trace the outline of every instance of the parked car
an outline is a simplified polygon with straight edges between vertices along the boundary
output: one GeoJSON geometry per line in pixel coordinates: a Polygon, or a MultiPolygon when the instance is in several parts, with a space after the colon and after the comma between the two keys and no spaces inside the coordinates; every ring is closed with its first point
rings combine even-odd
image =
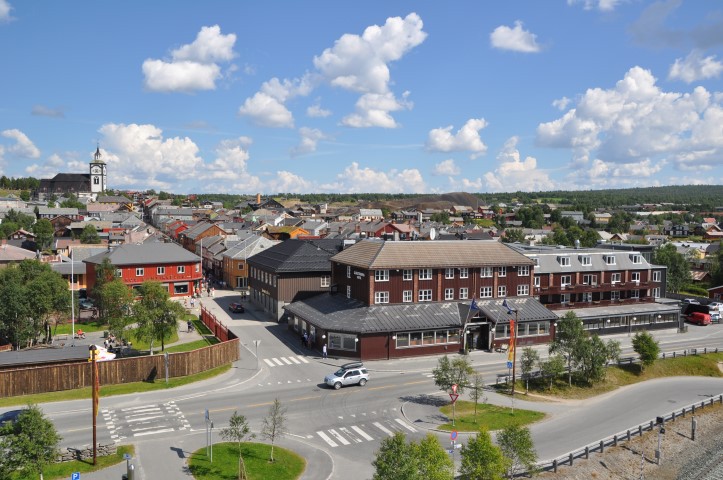
{"type": "Polygon", "coordinates": [[[12,410],[0,414],[0,427],[3,427],[8,424],[15,424],[18,420],[19,416],[27,409],[18,409],[12,410]]]}
{"type": "Polygon", "coordinates": [[[87,299],[81,299],[79,303],[80,309],[85,310],[91,310],[95,308],[94,304],[91,300],[86,298],[87,299]]]}
{"type": "Polygon", "coordinates": [[[692,312],[686,317],[689,322],[695,324],[701,325],[703,326],[711,324],[711,318],[710,314],[708,314],[701,312],[692,312]]]}
{"type": "Polygon", "coordinates": [[[711,311],[716,310],[720,312],[723,311],[723,303],[715,301],[708,304],[708,306],[711,311]]]}
{"type": "Polygon", "coordinates": [[[683,305],[692,304],[699,305],[700,303],[697,299],[687,298],[685,299],[683,299],[681,303],[683,305]]]}
{"type": "Polygon", "coordinates": [[[338,390],[343,386],[352,385],[356,384],[363,387],[369,379],[369,374],[362,362],[353,362],[342,365],[340,369],[333,373],[328,375],[324,378],[324,382],[328,385],[338,390]]]}
{"type": "Polygon", "coordinates": [[[245,309],[241,303],[230,303],[228,309],[233,313],[244,313],[245,309]]]}

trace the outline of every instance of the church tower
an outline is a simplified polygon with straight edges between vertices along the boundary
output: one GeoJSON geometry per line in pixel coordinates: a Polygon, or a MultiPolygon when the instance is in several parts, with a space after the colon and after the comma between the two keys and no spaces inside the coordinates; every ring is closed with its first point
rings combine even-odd
{"type": "Polygon", "coordinates": [[[90,164],[91,193],[96,197],[100,193],[106,191],[107,187],[107,176],[106,165],[102,158],[102,156],[98,146],[94,155],[94,159],[90,164]]]}

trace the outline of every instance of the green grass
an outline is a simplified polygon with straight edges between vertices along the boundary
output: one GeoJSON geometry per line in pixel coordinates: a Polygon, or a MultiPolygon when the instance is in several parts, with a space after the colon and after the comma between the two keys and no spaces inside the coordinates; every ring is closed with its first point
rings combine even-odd
{"type": "MultiPolygon", "coordinates": [[[[513,413],[511,408],[488,404],[478,404],[476,418],[474,414],[474,402],[466,401],[457,401],[455,407],[455,426],[450,422],[439,426],[438,429],[449,431],[453,430],[469,432],[478,431],[482,427],[492,430],[498,430],[510,425],[524,426],[541,420],[545,417],[545,413],[515,408],[513,413]]],[[[451,419],[453,415],[451,404],[440,408],[442,413],[451,419]]]]}
{"type": "MultiPolygon", "coordinates": [[[[289,450],[275,446],[274,451],[274,462],[269,462],[271,446],[267,444],[247,442],[240,445],[248,480],[270,479],[279,480],[291,480],[299,478],[305,469],[306,465],[304,458],[289,450]]],[[[192,453],[188,462],[190,471],[197,480],[236,480],[238,476],[239,455],[236,443],[220,443],[213,445],[213,462],[211,463],[206,455],[206,448],[204,447],[192,453]]]]}
{"type": "MultiPolygon", "coordinates": [[[[154,382],[136,382],[114,385],[101,386],[100,395],[104,397],[169,389],[208,379],[226,372],[232,367],[228,364],[198,374],[182,377],[169,378],[169,382],[167,386],[164,377],[160,377],[154,382]]],[[[12,397],[0,398],[0,407],[41,403],[85,399],[91,400],[91,387],[79,389],[12,397]]]]}
{"type": "Polygon", "coordinates": [[[205,336],[204,339],[180,344],[165,348],[168,353],[180,352],[185,352],[190,351],[211,345],[219,343],[218,339],[212,336],[205,336]]]}
{"type": "MultiPolygon", "coordinates": [[[[97,471],[120,463],[124,461],[123,455],[127,453],[133,456],[134,450],[134,445],[118,446],[116,454],[103,457],[96,457],[96,465],[92,465],[92,459],[89,461],[72,461],[52,464],[43,469],[43,475],[46,480],[52,480],[69,479],[73,472],[87,473],[97,471]]],[[[18,474],[11,476],[12,480],[19,480],[27,478],[18,474]]]]}
{"type": "MultiPolygon", "coordinates": [[[[75,326],[75,330],[81,329],[86,332],[92,332],[103,331],[108,329],[108,325],[100,321],[85,321],[81,322],[76,319],[75,326]]],[[[51,330],[53,335],[60,334],[70,334],[72,329],[72,322],[66,322],[68,323],[58,324],[57,327],[53,326],[51,330]]]]}

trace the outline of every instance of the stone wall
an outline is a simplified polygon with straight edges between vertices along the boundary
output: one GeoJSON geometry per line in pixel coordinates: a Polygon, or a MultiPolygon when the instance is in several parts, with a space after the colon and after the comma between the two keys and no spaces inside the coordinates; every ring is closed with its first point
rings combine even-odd
{"type": "MultiPolygon", "coordinates": [[[[92,447],[81,449],[72,448],[68,447],[64,453],[62,450],[57,459],[58,463],[76,460],[83,461],[92,460],[93,456],[93,451],[92,447]]],[[[117,447],[115,443],[108,444],[98,444],[96,453],[98,457],[113,455],[117,453],[117,447]]]]}

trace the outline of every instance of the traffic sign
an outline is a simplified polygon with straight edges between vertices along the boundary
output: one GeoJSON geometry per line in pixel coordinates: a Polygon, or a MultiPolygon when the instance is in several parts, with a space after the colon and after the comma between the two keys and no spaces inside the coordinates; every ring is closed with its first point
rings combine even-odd
{"type": "Polygon", "coordinates": [[[513,365],[511,361],[507,361],[507,368],[510,369],[511,369],[513,365]]]}
{"type": "Polygon", "coordinates": [[[454,404],[459,396],[459,394],[453,393],[451,394],[449,394],[453,404],[454,404]]]}
{"type": "Polygon", "coordinates": [[[453,441],[457,439],[458,433],[457,431],[452,431],[450,435],[451,440],[453,441]]]}
{"type": "Polygon", "coordinates": [[[71,480],[80,480],[80,472],[73,472],[71,475],[71,480]]]}
{"type": "Polygon", "coordinates": [[[451,385],[452,393],[454,394],[458,393],[457,392],[458,385],[457,384],[453,384],[451,385]]]}

